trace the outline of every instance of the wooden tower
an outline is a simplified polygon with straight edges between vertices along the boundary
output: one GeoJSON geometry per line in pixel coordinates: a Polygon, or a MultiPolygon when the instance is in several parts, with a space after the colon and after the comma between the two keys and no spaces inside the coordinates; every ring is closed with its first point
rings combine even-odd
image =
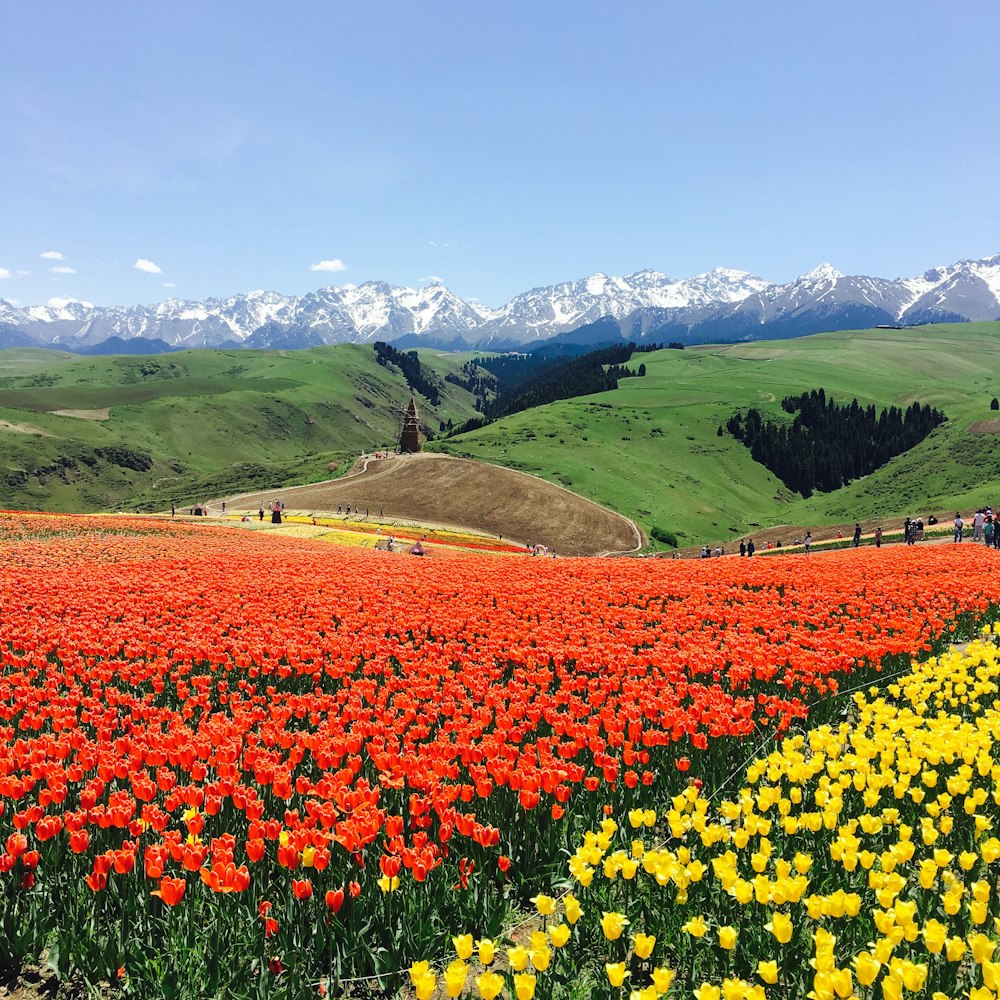
{"type": "Polygon", "coordinates": [[[419,453],[422,448],[422,437],[419,426],[417,411],[414,398],[412,396],[404,415],[402,431],[400,436],[399,447],[401,453],[419,453]]]}

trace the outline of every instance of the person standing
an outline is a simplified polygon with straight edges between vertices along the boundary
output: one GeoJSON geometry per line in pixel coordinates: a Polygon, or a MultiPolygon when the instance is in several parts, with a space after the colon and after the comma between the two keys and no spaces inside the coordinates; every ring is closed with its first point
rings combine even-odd
{"type": "Polygon", "coordinates": [[[752,538],[749,538],[747,545],[747,556],[752,557],[755,552],[755,545],[752,538]]]}
{"type": "Polygon", "coordinates": [[[994,544],[995,526],[992,517],[985,522],[983,530],[985,544],[990,547],[994,544]]]}
{"type": "Polygon", "coordinates": [[[978,509],[974,515],[973,520],[973,541],[982,541],[983,529],[985,521],[985,513],[983,509],[978,509]]]}
{"type": "Polygon", "coordinates": [[[875,545],[878,549],[881,547],[882,537],[882,530],[880,526],[875,528],[874,538],[875,536],[875,545]]]}
{"type": "Polygon", "coordinates": [[[859,547],[861,539],[862,531],[860,523],[857,521],[854,529],[853,542],[854,547],[859,547]]]}
{"type": "Polygon", "coordinates": [[[264,518],[264,514],[265,514],[263,506],[261,506],[258,511],[259,519],[262,522],[264,518]]]}
{"type": "Polygon", "coordinates": [[[810,551],[812,540],[811,532],[807,531],[804,541],[804,550],[807,555],[810,551]]]}
{"type": "Polygon", "coordinates": [[[745,558],[747,550],[747,546],[745,541],[741,539],[740,544],[740,556],[745,558]]]}
{"type": "Polygon", "coordinates": [[[955,515],[953,536],[953,540],[956,544],[962,542],[963,536],[964,521],[961,517],[959,512],[956,512],[955,515]]]}

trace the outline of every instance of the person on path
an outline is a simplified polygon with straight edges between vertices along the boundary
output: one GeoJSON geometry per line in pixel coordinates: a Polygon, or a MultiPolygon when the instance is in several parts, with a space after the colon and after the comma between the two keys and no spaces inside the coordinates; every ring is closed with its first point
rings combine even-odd
{"type": "Polygon", "coordinates": [[[954,525],[953,540],[956,544],[962,542],[963,536],[964,521],[961,517],[959,512],[955,512],[955,516],[954,525]]]}
{"type": "Polygon", "coordinates": [[[854,547],[859,547],[861,539],[862,531],[859,521],[855,526],[853,538],[853,543],[854,547]]]}
{"type": "Polygon", "coordinates": [[[741,539],[740,544],[740,556],[745,558],[747,550],[747,546],[745,541],[741,539]]]}
{"type": "Polygon", "coordinates": [[[881,548],[882,536],[882,530],[879,525],[875,530],[875,545],[877,548],[881,548]]]}
{"type": "Polygon", "coordinates": [[[807,555],[810,551],[812,540],[811,532],[807,532],[804,541],[804,550],[807,555]]]}
{"type": "Polygon", "coordinates": [[[983,509],[978,509],[973,518],[973,541],[982,541],[983,529],[985,522],[985,513],[983,509]]]}
{"type": "Polygon", "coordinates": [[[175,505],[173,501],[171,504],[170,512],[171,510],[171,518],[175,517],[176,511],[175,505]]]}
{"type": "Polygon", "coordinates": [[[747,556],[752,557],[755,552],[755,545],[752,538],[749,538],[747,545],[747,556]]]}
{"type": "Polygon", "coordinates": [[[993,520],[991,519],[985,522],[983,531],[985,544],[989,547],[994,544],[995,526],[993,520]]]}
{"type": "Polygon", "coordinates": [[[262,522],[264,518],[264,514],[265,514],[263,506],[261,506],[258,511],[259,519],[262,522]]]}

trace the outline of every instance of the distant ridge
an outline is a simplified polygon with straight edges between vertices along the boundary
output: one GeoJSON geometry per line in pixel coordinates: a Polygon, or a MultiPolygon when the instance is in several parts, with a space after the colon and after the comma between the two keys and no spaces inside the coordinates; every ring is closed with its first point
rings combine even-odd
{"type": "Polygon", "coordinates": [[[678,281],[650,269],[619,278],[602,274],[519,293],[499,310],[461,299],[438,282],[416,290],[371,280],[357,286],[327,287],[297,298],[263,290],[201,302],[170,299],[152,306],[96,307],[88,303],[58,300],[49,305],[18,308],[0,298],[0,345],[49,347],[81,353],[149,353],[190,348],[241,347],[294,350],[325,344],[387,341],[401,347],[512,350],[558,337],[562,341],[594,337],[689,343],[785,338],[829,330],[1000,319],[1000,253],[990,257],[933,268],[914,278],[889,279],[843,274],[825,262],[790,283],[777,284],[743,271],[720,268],[678,281]]]}

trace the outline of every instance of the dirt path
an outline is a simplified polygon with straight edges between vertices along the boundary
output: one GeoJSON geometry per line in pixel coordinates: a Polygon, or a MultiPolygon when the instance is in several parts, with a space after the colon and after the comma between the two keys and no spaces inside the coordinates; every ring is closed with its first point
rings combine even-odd
{"type": "MultiPolygon", "coordinates": [[[[376,519],[382,510],[385,520],[397,519],[426,524],[472,529],[523,543],[541,544],[561,555],[587,555],[637,551],[644,541],[635,523],[568,490],[524,473],[485,463],[430,453],[363,460],[361,470],[334,481],[226,497],[226,513],[253,512],[279,498],[288,509],[335,515],[338,505],[368,512],[369,519],[376,519]]],[[[221,512],[221,499],[209,505],[213,513],[221,512]]]]}

